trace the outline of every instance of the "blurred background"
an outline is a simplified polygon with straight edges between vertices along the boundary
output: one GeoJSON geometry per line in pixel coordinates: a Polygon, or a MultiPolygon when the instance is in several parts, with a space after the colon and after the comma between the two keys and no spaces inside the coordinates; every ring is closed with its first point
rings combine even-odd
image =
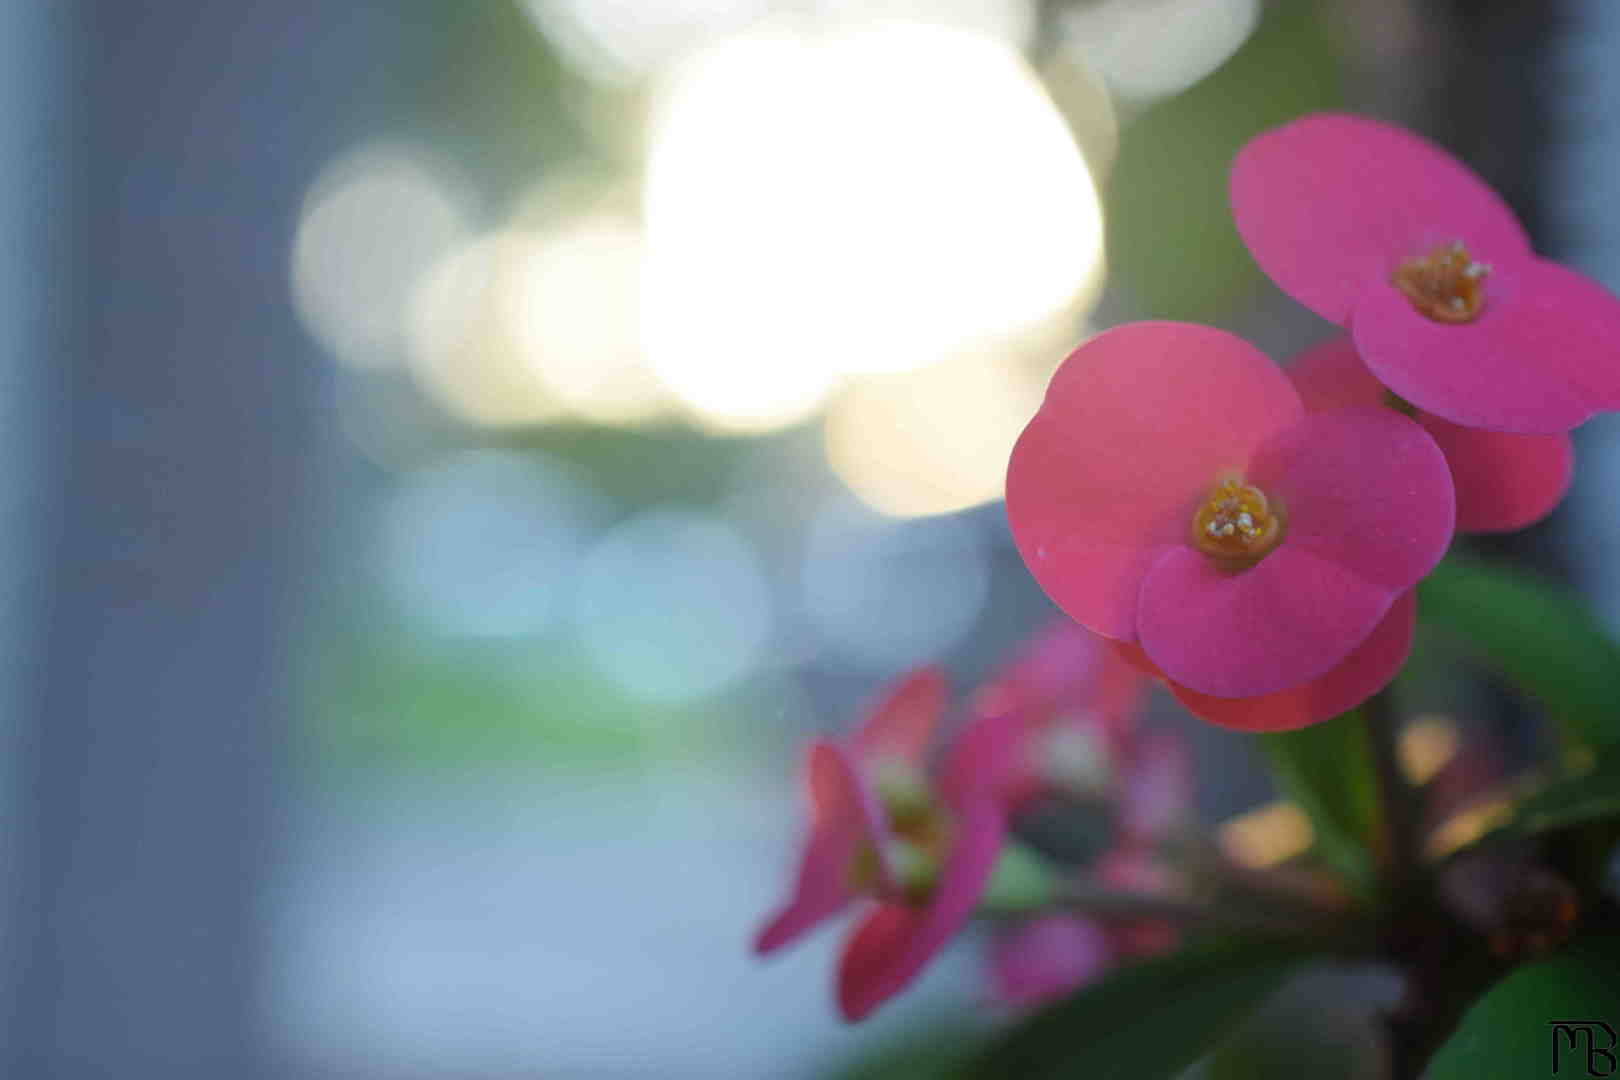
{"type": "MultiPolygon", "coordinates": [[[[1142,316],[1214,322],[1284,357],[1328,332],[1257,274],[1225,213],[1226,163],[1249,135],[1313,108],[1353,107],[1433,134],[1508,196],[1543,250],[1620,287],[1619,7],[1599,0],[1476,3],[1459,0],[514,0],[168,5],[79,0],[0,9],[0,500],[0,1074],[9,1077],[517,1078],[930,1076],[911,1046],[947,1052],[995,1021],[971,938],[868,1025],[844,1028],[830,1001],[835,932],[761,964],[746,945],[787,884],[800,826],[799,751],[809,733],[846,729],[876,688],[918,662],[943,661],[963,692],[1052,613],[1012,549],[999,499],[1007,452],[1059,360],[1093,330],[1142,316]]],[[[1485,548],[1571,580],[1620,629],[1620,429],[1609,420],[1580,431],[1576,491],[1548,523],[1485,548]]],[[[1242,738],[1184,720],[1164,701],[1157,722],[1184,727],[1200,753],[1199,801],[1212,821],[1272,797],[1242,738]]],[[[1409,691],[1518,737],[1526,708],[1477,679],[1409,691]]]]}

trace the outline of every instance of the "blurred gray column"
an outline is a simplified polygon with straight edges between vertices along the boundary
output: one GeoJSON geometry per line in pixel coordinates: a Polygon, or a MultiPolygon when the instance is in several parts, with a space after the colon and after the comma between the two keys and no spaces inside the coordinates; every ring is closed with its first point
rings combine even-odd
{"type": "MultiPolygon", "coordinates": [[[[32,709],[38,687],[35,672],[39,620],[43,612],[41,532],[44,480],[40,414],[48,357],[71,348],[73,316],[58,300],[73,288],[67,277],[77,203],[67,191],[73,132],[79,129],[65,100],[69,19],[44,5],[12,4],[0,9],[0,235],[7,239],[0,247],[0,1024],[14,1017],[30,921],[22,917],[30,839],[22,788],[29,761],[32,709]]],[[[0,1026],[0,1065],[15,1037],[12,1029],[0,1026]]]]}
{"type": "MultiPolygon", "coordinates": [[[[23,1080],[89,1077],[249,1079],[266,1074],[256,1012],[264,882],[278,753],[291,713],[287,678],[314,469],[321,456],[321,365],[287,303],[287,252],[302,191],[322,161],[338,147],[355,87],[366,87],[386,15],[376,4],[84,2],[4,5],[0,22],[6,88],[5,219],[4,304],[20,305],[24,319],[0,318],[7,389],[17,371],[24,387],[4,400],[0,438],[7,498],[37,461],[43,498],[36,588],[17,607],[6,593],[4,658],[25,665],[32,708],[17,714],[4,854],[9,895],[3,1076],[23,1080]],[[19,233],[47,254],[25,264],[19,233]]],[[[14,573],[13,534],[30,519],[7,516],[3,571],[14,573]]]]}
{"type": "MultiPolygon", "coordinates": [[[[1567,105],[1558,118],[1556,149],[1549,163],[1549,217],[1553,251],[1616,292],[1620,292],[1620,65],[1620,5],[1608,0],[1572,0],[1572,15],[1562,29],[1554,78],[1567,105]]],[[[1579,582],[1613,632],[1620,635],[1620,416],[1608,415],[1593,419],[1576,434],[1577,472],[1569,506],[1571,559],[1579,582]]]]}

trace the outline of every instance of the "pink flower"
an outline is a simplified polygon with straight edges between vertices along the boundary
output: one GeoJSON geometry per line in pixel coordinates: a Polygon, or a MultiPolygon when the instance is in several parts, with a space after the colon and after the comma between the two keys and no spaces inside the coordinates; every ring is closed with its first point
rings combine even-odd
{"type": "MultiPolygon", "coordinates": [[[[1101,882],[1114,888],[1145,894],[1169,894],[1177,888],[1177,876],[1148,847],[1134,843],[1125,843],[1111,850],[1100,859],[1094,871],[1101,882]]],[[[1112,937],[1117,954],[1123,958],[1139,958],[1167,951],[1177,944],[1181,934],[1175,926],[1161,919],[1146,918],[1122,922],[1113,928],[1112,937]]]]}
{"type": "Polygon", "coordinates": [[[1437,563],[1452,537],[1454,504],[1449,468],[1432,437],[1391,408],[1361,408],[1309,414],[1283,372],[1260,352],[1231,334],[1193,325],[1158,322],[1119,326],[1078,347],[1054,375],[1043,404],[1013,449],[1007,480],[1007,508],[1016,545],[1039,584],[1072,618],[1096,632],[1139,647],[1159,672],[1188,691],[1223,699],[1254,698],[1302,688],[1354,659],[1338,676],[1369,694],[1389,677],[1358,654],[1406,591],[1437,563]]]}
{"type": "Polygon", "coordinates": [[[1290,730],[1329,719],[1358,706],[1393,680],[1409,656],[1416,620],[1415,594],[1409,591],[1398,597],[1367,639],[1330,671],[1298,687],[1248,698],[1226,698],[1200,693],[1165,676],[1136,645],[1116,644],[1121,655],[1146,673],[1160,677],[1182,705],[1199,718],[1220,726],[1252,732],[1290,730]]]}
{"type": "Polygon", "coordinates": [[[792,896],[759,934],[754,948],[762,954],[781,947],[859,899],[869,907],[847,942],[839,963],[837,997],[844,1017],[857,1022],[905,987],[970,918],[990,878],[1006,829],[999,792],[1013,732],[1002,718],[980,718],[961,733],[931,784],[924,764],[929,737],[945,704],[945,684],[938,670],[924,669],[901,681],[874,709],[847,745],[821,740],[811,747],[808,772],[811,825],[792,896]]]}
{"type": "MultiPolygon", "coordinates": [[[[1553,510],[1568,489],[1573,474],[1573,447],[1569,434],[1521,435],[1464,427],[1417,408],[1411,415],[1436,440],[1450,465],[1456,496],[1458,530],[1469,532],[1513,531],[1535,523],[1553,510]]],[[[1304,351],[1290,365],[1287,371],[1309,412],[1390,403],[1385,389],[1359,359],[1349,337],[1340,336],[1304,351]]]]}
{"type": "Polygon", "coordinates": [[[980,715],[1004,714],[1019,730],[1003,794],[1014,812],[1044,794],[1101,798],[1112,789],[1136,734],[1136,722],[1148,684],[1147,677],[1115,652],[1108,641],[1065,618],[1059,618],[1029,639],[1016,657],[974,695],[973,706],[980,715]]]}
{"type": "MultiPolygon", "coordinates": [[[[1072,991],[1113,969],[1123,959],[1148,955],[1173,947],[1179,936],[1174,927],[1158,919],[1111,918],[1105,921],[1066,913],[1048,913],[1017,923],[995,935],[990,946],[991,989],[998,999],[1016,1007],[1028,1007],[1072,991]]],[[[1191,757],[1184,739],[1167,731],[1131,739],[1118,786],[1115,845],[1098,859],[1090,873],[1106,886],[1140,893],[1163,894],[1174,889],[1174,876],[1157,856],[1153,848],[1190,815],[1192,799],[1191,757]]]]}
{"type": "Polygon", "coordinates": [[[1190,815],[1193,799],[1193,778],[1191,754],[1185,740],[1176,733],[1166,731],[1149,734],[1134,740],[1122,774],[1118,811],[1118,827],[1124,846],[1151,845],[1175,830],[1190,815]]]}
{"type": "Polygon", "coordinates": [[[1526,234],[1505,203],[1463,164],[1416,134],[1349,114],[1309,115],[1253,139],[1238,154],[1231,173],[1230,196],[1237,229],[1260,266],[1285,292],[1321,316],[1350,330],[1357,350],[1374,376],[1405,400],[1456,425],[1527,434],[1566,432],[1598,411],[1620,408],[1620,302],[1593,280],[1532,254],[1526,234]]]}
{"type": "Polygon", "coordinates": [[[1066,994],[1110,971],[1116,964],[1116,949],[1108,929],[1093,919],[1061,913],[1049,913],[1017,924],[997,934],[990,947],[991,989],[997,999],[1016,1007],[1027,1008],[1066,994]]]}

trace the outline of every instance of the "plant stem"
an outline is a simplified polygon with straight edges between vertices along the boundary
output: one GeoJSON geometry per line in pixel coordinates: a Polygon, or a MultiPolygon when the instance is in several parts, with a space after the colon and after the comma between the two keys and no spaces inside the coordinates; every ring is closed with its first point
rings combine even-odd
{"type": "Polygon", "coordinates": [[[1164,921],[1188,928],[1241,930],[1297,934],[1309,932],[1313,927],[1309,921],[1287,917],[1278,913],[1232,904],[1215,906],[1163,895],[1105,888],[1076,881],[1066,886],[1056,899],[1057,906],[1105,921],[1164,921]]]}
{"type": "Polygon", "coordinates": [[[1434,1046],[1435,979],[1445,970],[1429,962],[1434,943],[1452,930],[1447,919],[1435,920],[1432,905],[1420,892],[1418,800],[1401,769],[1398,747],[1398,722],[1391,694],[1387,686],[1361,706],[1360,712],[1367,734],[1379,799],[1379,865],[1385,888],[1384,919],[1390,931],[1387,947],[1405,979],[1402,1004],[1387,1019],[1391,1080],[1417,1080],[1434,1046]]]}
{"type": "Polygon", "coordinates": [[[1392,901],[1397,905],[1408,895],[1419,876],[1419,830],[1416,794],[1402,773],[1398,752],[1398,723],[1390,690],[1386,687],[1362,705],[1360,711],[1366,730],[1380,800],[1379,839],[1380,866],[1392,901]]]}

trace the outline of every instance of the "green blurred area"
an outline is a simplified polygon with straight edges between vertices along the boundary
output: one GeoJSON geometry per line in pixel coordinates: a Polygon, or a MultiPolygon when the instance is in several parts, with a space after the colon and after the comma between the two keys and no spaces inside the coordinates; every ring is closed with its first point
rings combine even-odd
{"type": "Polygon", "coordinates": [[[1251,136],[1302,114],[1341,105],[1341,62],[1335,40],[1315,0],[1269,5],[1266,17],[1245,45],[1212,75],[1181,94],[1152,106],[1121,132],[1119,154],[1110,177],[1105,206],[1110,276],[1136,317],[1224,323],[1236,309],[1273,288],[1259,272],[1233,228],[1227,201],[1227,174],[1234,155],[1251,136]]]}

